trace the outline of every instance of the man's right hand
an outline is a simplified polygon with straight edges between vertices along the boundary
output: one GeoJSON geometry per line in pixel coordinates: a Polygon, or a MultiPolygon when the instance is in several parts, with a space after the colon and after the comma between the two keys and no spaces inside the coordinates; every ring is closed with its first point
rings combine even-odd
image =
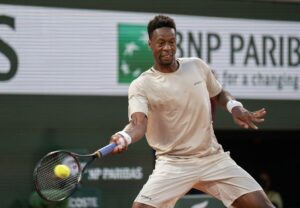
{"type": "Polygon", "coordinates": [[[110,143],[114,143],[117,144],[117,145],[112,152],[112,154],[117,154],[127,151],[128,147],[128,145],[125,139],[122,135],[115,133],[117,134],[112,135],[110,141],[110,143]]]}

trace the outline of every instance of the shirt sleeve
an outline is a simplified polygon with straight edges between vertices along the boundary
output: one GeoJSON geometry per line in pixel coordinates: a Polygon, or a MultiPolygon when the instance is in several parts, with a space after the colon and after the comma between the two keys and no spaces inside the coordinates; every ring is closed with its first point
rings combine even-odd
{"type": "Polygon", "coordinates": [[[207,82],[207,87],[210,97],[213,97],[217,95],[221,92],[222,88],[222,86],[211,69],[207,69],[210,70],[207,73],[207,77],[206,84],[207,82]]]}
{"type": "Polygon", "coordinates": [[[130,122],[131,118],[131,117],[133,113],[140,112],[144,113],[147,117],[148,113],[148,101],[144,91],[141,85],[139,84],[138,80],[134,80],[130,85],[129,87],[128,94],[128,117],[130,122]]]}
{"type": "Polygon", "coordinates": [[[221,92],[222,88],[222,86],[211,69],[208,64],[207,64],[202,60],[198,58],[198,60],[203,71],[204,71],[206,83],[207,89],[210,97],[213,97],[217,95],[221,92]]]}

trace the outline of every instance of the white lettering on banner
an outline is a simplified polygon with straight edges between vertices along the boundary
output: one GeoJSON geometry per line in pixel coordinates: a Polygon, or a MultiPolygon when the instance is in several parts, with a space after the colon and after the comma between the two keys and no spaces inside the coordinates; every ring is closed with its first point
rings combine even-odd
{"type": "MultiPolygon", "coordinates": [[[[58,95],[95,95],[126,96],[129,84],[137,76],[152,65],[151,52],[147,46],[147,33],[146,28],[148,21],[156,14],[150,13],[75,9],[53,8],[0,4],[0,11],[5,15],[0,15],[0,94],[35,94],[58,95]]],[[[177,25],[177,57],[200,57],[209,64],[224,87],[239,99],[281,99],[300,100],[300,22],[291,21],[258,20],[231,18],[221,18],[171,14],[177,25]]],[[[109,171],[105,173],[107,178],[119,178],[109,171]]]]}
{"type": "Polygon", "coordinates": [[[98,198],[96,197],[70,197],[68,200],[68,208],[94,208],[99,207],[98,202],[98,198]]]}
{"type": "Polygon", "coordinates": [[[90,180],[99,180],[100,178],[103,180],[141,180],[143,177],[143,171],[142,167],[136,167],[132,168],[126,167],[121,167],[109,168],[103,167],[105,168],[92,168],[87,170],[87,179],[90,180]]]}

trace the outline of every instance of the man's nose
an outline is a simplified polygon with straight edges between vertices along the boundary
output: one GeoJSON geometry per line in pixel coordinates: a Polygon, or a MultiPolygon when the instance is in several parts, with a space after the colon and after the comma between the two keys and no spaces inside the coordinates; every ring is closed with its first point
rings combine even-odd
{"type": "Polygon", "coordinates": [[[165,50],[170,50],[171,48],[170,44],[165,44],[163,48],[165,50]]]}

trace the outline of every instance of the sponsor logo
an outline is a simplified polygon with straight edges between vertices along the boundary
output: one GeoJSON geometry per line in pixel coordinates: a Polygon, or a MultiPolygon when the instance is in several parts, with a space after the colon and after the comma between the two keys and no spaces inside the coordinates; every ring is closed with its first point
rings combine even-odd
{"type": "Polygon", "coordinates": [[[204,201],[204,202],[199,203],[192,206],[190,207],[193,208],[207,208],[209,203],[208,201],[204,201]]]}
{"type": "Polygon", "coordinates": [[[98,200],[98,198],[96,197],[70,197],[68,201],[68,208],[95,208],[99,207],[98,200]]]}
{"type": "Polygon", "coordinates": [[[201,81],[198,81],[193,84],[196,85],[197,85],[201,83],[201,81]]]}
{"type": "Polygon", "coordinates": [[[143,198],[151,201],[153,199],[150,197],[145,195],[141,195],[141,198],[143,198]]]}
{"type": "Polygon", "coordinates": [[[153,63],[153,59],[152,57],[150,48],[148,46],[148,36],[147,29],[145,25],[128,24],[118,24],[118,83],[129,83],[143,72],[151,67],[153,63]]]}
{"type": "Polygon", "coordinates": [[[137,167],[123,167],[109,168],[103,167],[105,168],[96,168],[88,169],[87,172],[87,179],[90,180],[100,180],[98,179],[105,180],[141,180],[143,177],[143,168],[139,166],[137,167]]]}

